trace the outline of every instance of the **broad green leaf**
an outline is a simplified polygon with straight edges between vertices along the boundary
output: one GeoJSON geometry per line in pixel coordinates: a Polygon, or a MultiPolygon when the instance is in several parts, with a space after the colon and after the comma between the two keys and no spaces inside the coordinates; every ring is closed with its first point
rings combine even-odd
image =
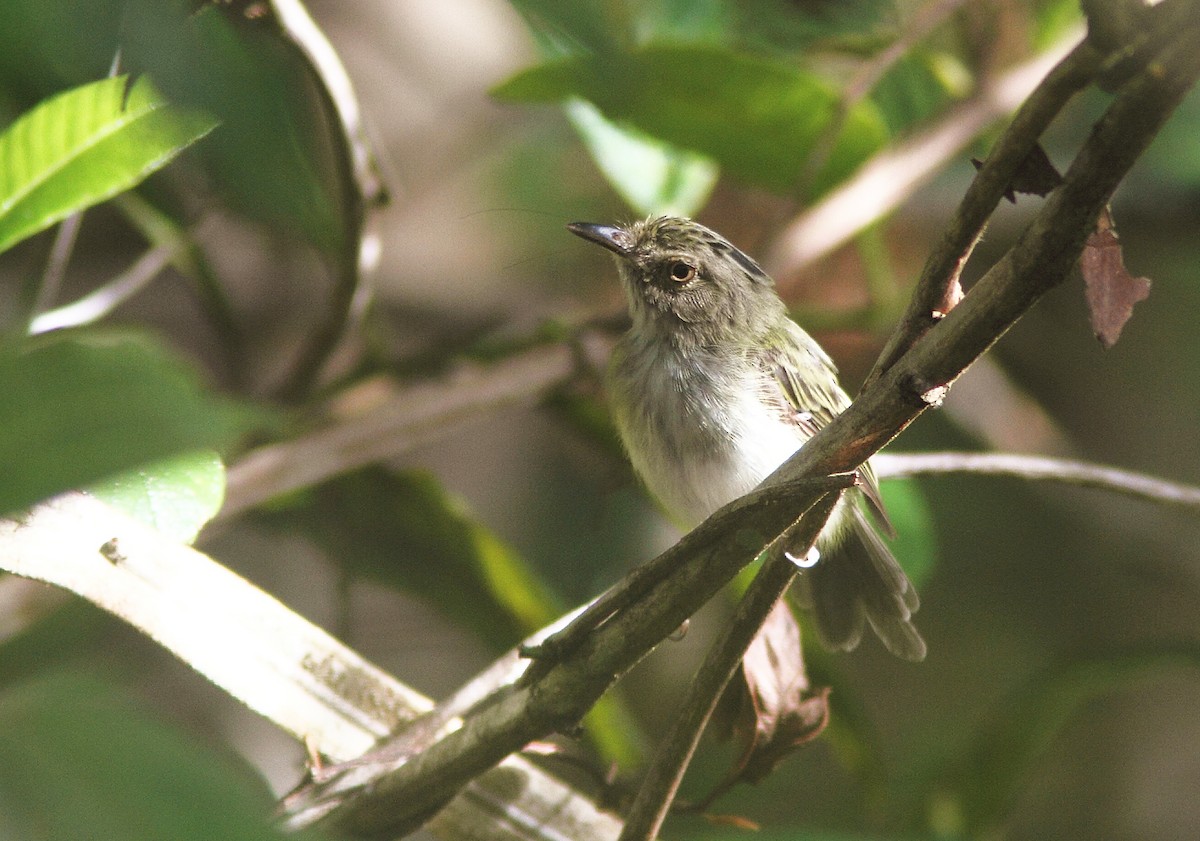
{"type": "Polygon", "coordinates": [[[167,104],[144,77],[129,87],[129,78],[122,76],[88,84],[49,99],[19,118],[0,137],[0,251],[74,213],[131,188],[214,128],[217,123],[204,113],[167,104]]]}
{"type": "Polygon", "coordinates": [[[215,4],[205,4],[196,14],[186,14],[182,4],[150,0],[131,0],[122,42],[123,57],[134,67],[145,68],[171,100],[206,110],[220,118],[223,127],[202,147],[203,158],[224,199],[237,210],[285,234],[302,237],[329,254],[340,254],[343,248],[352,248],[361,210],[354,206],[355,186],[346,180],[352,170],[349,154],[330,127],[337,123],[306,59],[284,36],[271,14],[253,24],[215,4]]]}
{"type": "Polygon", "coordinates": [[[942,63],[933,54],[915,49],[899,59],[880,80],[871,93],[871,98],[877,105],[891,132],[899,133],[932,116],[948,102],[952,96],[960,92],[949,87],[947,74],[942,71],[942,63]]]}
{"type": "Polygon", "coordinates": [[[957,766],[940,768],[945,776],[939,788],[958,793],[969,830],[991,829],[1002,821],[1018,792],[1033,777],[1032,770],[1054,739],[1088,701],[1144,681],[1156,679],[1182,668],[1195,673],[1200,667],[1200,650],[1193,645],[1163,645],[1140,650],[1097,653],[1074,661],[1053,665],[1006,697],[994,708],[995,714],[957,766]]]}
{"type": "Polygon", "coordinates": [[[888,516],[897,532],[896,538],[889,541],[889,545],[914,585],[919,589],[927,579],[936,563],[938,551],[935,525],[932,512],[922,492],[918,481],[914,479],[884,481],[880,488],[888,516]]]}
{"type": "Polygon", "coordinates": [[[433,477],[423,473],[400,474],[376,467],[325,483],[301,500],[306,504],[271,516],[308,533],[347,569],[424,599],[501,651],[553,620],[563,611],[534,572],[510,546],[473,518],[463,502],[444,491],[433,477]]]}
{"type": "Polygon", "coordinates": [[[549,55],[561,55],[608,51],[628,42],[632,35],[630,22],[627,16],[630,11],[626,4],[612,3],[605,0],[510,0],[511,4],[524,19],[544,52],[549,55]]]}
{"type": "Polygon", "coordinates": [[[0,355],[0,465],[0,512],[14,512],[53,494],[92,483],[115,473],[187,451],[225,446],[264,418],[204,392],[194,371],[149,339],[119,332],[53,333],[23,352],[0,355]]]}
{"type": "MultiPolygon", "coordinates": [[[[263,515],[271,522],[304,531],[327,550],[333,559],[349,570],[421,598],[470,631],[495,650],[500,652],[559,617],[564,610],[537,573],[520,555],[474,517],[462,501],[445,491],[433,477],[424,473],[396,473],[380,468],[372,468],[326,483],[300,498],[298,506],[263,515]]],[[[585,720],[589,737],[608,759],[630,763],[639,759],[631,716],[613,696],[601,700],[585,720]]]]}
{"type": "Polygon", "coordinates": [[[673,214],[692,217],[703,207],[716,183],[718,171],[714,163],[701,155],[678,149],[634,129],[621,127],[609,121],[591,104],[582,100],[573,100],[566,105],[568,117],[583,139],[597,165],[615,189],[634,210],[643,215],[673,214]]]}
{"type": "Polygon", "coordinates": [[[272,798],[265,784],[229,754],[201,747],[176,730],[138,710],[102,681],[73,675],[60,675],[6,688],[0,696],[0,834],[0,838],[87,839],[91,841],[264,841],[295,837],[271,826],[272,798]]]}
{"type": "Polygon", "coordinates": [[[155,528],[166,536],[184,543],[192,543],[202,527],[219,511],[224,498],[225,480],[224,466],[215,451],[196,451],[158,462],[113,476],[89,487],[89,492],[121,511],[155,528]]]}
{"type": "Polygon", "coordinates": [[[808,181],[827,187],[845,176],[886,140],[886,130],[875,106],[867,100],[857,105],[847,116],[826,164],[813,176],[810,157],[822,137],[834,128],[840,96],[832,86],[810,73],[781,62],[771,61],[709,46],[672,46],[656,45],[630,52],[562,59],[523,71],[494,89],[494,95],[504,101],[557,102],[580,96],[596,105],[608,119],[630,124],[668,143],[709,156],[730,173],[751,183],[781,192],[792,192],[808,181]]]}
{"type": "Polygon", "coordinates": [[[126,0],[4,0],[0,5],[0,91],[31,105],[62,90],[104,77],[112,66],[126,0]]]}

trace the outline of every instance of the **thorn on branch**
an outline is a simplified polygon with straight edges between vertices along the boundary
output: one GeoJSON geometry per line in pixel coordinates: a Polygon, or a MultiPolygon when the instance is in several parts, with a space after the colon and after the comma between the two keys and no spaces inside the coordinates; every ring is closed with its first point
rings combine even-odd
{"type": "MultiPolygon", "coordinates": [[[[1021,193],[1043,197],[1063,182],[1062,176],[1054,166],[1039,143],[1035,143],[1030,148],[1012,175],[1003,193],[1004,197],[1011,203],[1016,204],[1016,194],[1021,193]]],[[[977,172],[983,167],[983,161],[972,157],[971,161],[977,172]]]]}

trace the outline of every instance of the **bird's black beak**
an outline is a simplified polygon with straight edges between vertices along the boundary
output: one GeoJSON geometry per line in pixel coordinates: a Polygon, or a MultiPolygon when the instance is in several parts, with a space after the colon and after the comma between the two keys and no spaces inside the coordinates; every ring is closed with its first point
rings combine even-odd
{"type": "Polygon", "coordinates": [[[618,227],[594,223],[572,222],[566,226],[571,232],[584,239],[599,245],[622,257],[628,257],[633,244],[632,239],[626,231],[618,227]]]}

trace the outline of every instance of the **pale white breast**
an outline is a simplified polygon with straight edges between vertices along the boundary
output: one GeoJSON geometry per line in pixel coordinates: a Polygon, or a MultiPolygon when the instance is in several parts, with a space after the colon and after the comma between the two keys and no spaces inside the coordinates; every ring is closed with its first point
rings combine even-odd
{"type": "Polygon", "coordinates": [[[725,504],[750,491],[805,442],[802,430],[786,421],[779,407],[759,398],[759,393],[768,393],[768,384],[752,369],[735,361],[708,358],[705,365],[682,365],[672,353],[662,353],[661,349],[625,348],[610,374],[614,416],[634,467],[653,495],[682,526],[692,527],[725,504]]]}

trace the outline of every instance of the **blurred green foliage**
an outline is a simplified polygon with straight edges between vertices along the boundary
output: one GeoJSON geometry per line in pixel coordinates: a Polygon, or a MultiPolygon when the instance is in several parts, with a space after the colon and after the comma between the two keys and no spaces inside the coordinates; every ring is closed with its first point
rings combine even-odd
{"type": "MultiPolygon", "coordinates": [[[[386,284],[372,291],[351,270],[348,292],[384,300],[364,317],[409,342],[397,354],[351,340],[322,383],[279,424],[270,388],[330,305],[297,276],[307,254],[324,266],[354,264],[362,244],[365,197],[324,79],[266,4],[89,0],[8,0],[0,5],[0,127],[32,112],[55,118],[19,129],[46,178],[67,172],[34,223],[0,228],[4,336],[0,352],[0,511],[18,511],[60,491],[104,482],[103,496],[189,540],[219,505],[224,469],[208,448],[236,460],[251,433],[285,441],[336,415],[326,403],[378,374],[452,368],[468,335],[485,361],[547,340],[537,321],[556,307],[570,313],[551,338],[561,342],[616,298],[583,282],[606,271],[544,232],[573,217],[690,212],[749,241],[850,177],[864,160],[938,121],[988,74],[1061,40],[1081,19],[1072,0],[961,4],[885,67],[870,66],[931,4],[821,0],[511,0],[533,48],[434,114],[435,125],[483,112],[489,84],[504,117],[464,132],[511,182],[469,207],[532,209],[524,229],[503,209],[465,236],[439,228],[425,241],[383,226],[386,284]],[[85,268],[47,307],[108,284],[111,266],[164,243],[182,243],[175,266],[194,282],[182,296],[163,284],[141,294],[159,305],[118,311],[116,325],[25,335],[53,243],[38,231],[125,189],[121,210],[91,209],[73,265],[85,268]],[[149,138],[118,130],[98,154],[55,157],[70,126],[105,125],[150,102],[163,125],[149,138]],[[513,231],[543,251],[484,251],[513,231]],[[216,215],[227,225],[206,241],[196,223],[216,215]],[[475,297],[504,305],[472,322],[475,297]],[[867,70],[883,70],[869,90],[848,90],[867,70]],[[107,91],[106,108],[87,109],[83,92],[107,91]],[[116,56],[135,81],[106,79],[116,56]],[[481,271],[465,259],[479,249],[490,260],[481,271]],[[202,302],[181,315],[188,293],[202,302]],[[215,334],[216,350],[194,340],[215,334]]],[[[885,484],[900,557],[921,589],[930,661],[917,668],[891,662],[872,649],[846,658],[812,651],[811,677],[834,688],[830,731],[755,789],[736,792],[717,808],[766,823],[764,839],[1136,837],[1111,816],[1134,800],[1134,769],[1188,740],[1130,721],[1171,678],[1191,680],[1196,658],[1196,525],[1155,511],[1006,483],[967,479],[885,484]],[[1142,751],[1123,751],[1104,723],[1150,734],[1142,751]],[[1062,773],[1074,755],[1103,758],[1095,775],[1062,773]]],[[[226,528],[284,547],[255,573],[289,583],[304,567],[286,553],[301,542],[346,581],[367,579],[425,602],[490,654],[550,620],[574,597],[597,590],[663,536],[647,504],[612,487],[628,481],[596,394],[570,392],[534,425],[494,409],[478,427],[447,428],[430,461],[468,464],[455,479],[412,465],[364,470],[310,487],[226,528]],[[495,445],[499,434],[534,446],[495,445]]],[[[0,838],[268,838],[269,797],[241,766],[198,746],[192,724],[161,724],[126,704],[136,668],[92,680],[49,673],[108,643],[111,628],[70,607],[0,645],[0,838]]],[[[1157,282],[1116,351],[1101,357],[1091,344],[1076,290],[1058,291],[998,345],[997,357],[1016,385],[979,402],[1003,410],[1016,393],[1038,411],[1001,424],[1005,433],[1057,429],[1063,448],[1193,480],[1200,466],[1193,434],[1200,420],[1193,333],[1196,200],[1200,174],[1200,97],[1192,95],[1146,156],[1116,206],[1131,270],[1157,282]]],[[[881,224],[853,257],[780,282],[824,305],[882,312],[903,295],[969,169],[964,159],[911,210],[881,224]],[[853,261],[870,263],[859,291],[853,261]]],[[[627,681],[628,708],[609,704],[588,725],[625,777],[670,716],[700,631],[653,657],[627,681]]],[[[427,199],[457,192],[477,161],[415,130],[397,149],[416,158],[399,216],[432,215],[427,199]]],[[[902,446],[957,449],[993,443],[951,406],[904,436],[902,446]]],[[[1108,97],[1094,92],[1062,117],[1046,142],[1055,161],[1066,161],[1108,97]]],[[[1028,212],[1028,200],[999,214],[974,263],[995,259],[1028,212]]],[[[829,330],[829,347],[862,369],[879,336],[829,330]]],[[[407,131],[427,106],[398,83],[381,102],[407,131]]],[[[698,839],[743,838],[744,829],[684,817],[671,829],[698,839]]],[[[1196,829],[1194,810],[1166,805],[1153,814],[1166,826],[1196,829]]],[[[702,751],[695,777],[719,779],[729,757],[702,751]]],[[[0,210],[13,197],[20,170],[8,163],[0,174],[0,210]]],[[[320,4],[317,17],[341,21],[373,13],[320,4]]],[[[372,642],[400,635],[384,623],[356,632],[372,642]]],[[[370,69],[371,45],[335,40],[370,69]]],[[[444,49],[430,78],[464,58],[444,49]]],[[[399,639],[397,647],[433,651],[428,640],[399,639]]]]}

